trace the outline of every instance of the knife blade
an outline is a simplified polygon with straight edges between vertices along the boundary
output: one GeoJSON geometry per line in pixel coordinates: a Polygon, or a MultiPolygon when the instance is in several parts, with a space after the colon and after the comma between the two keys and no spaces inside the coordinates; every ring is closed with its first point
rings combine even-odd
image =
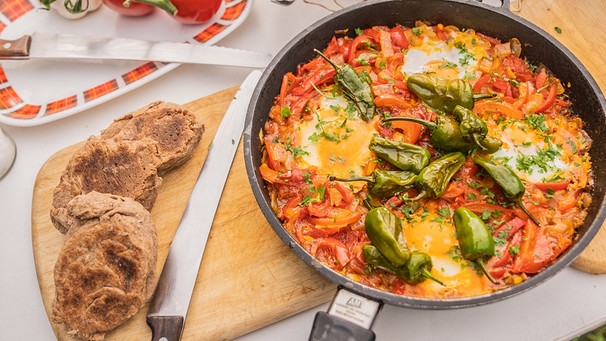
{"type": "Polygon", "coordinates": [[[30,35],[26,35],[14,40],[0,39],[0,59],[24,60],[33,59],[94,61],[109,60],[156,61],[162,62],[204,64],[258,68],[264,68],[271,59],[271,55],[262,53],[218,46],[197,44],[149,41],[125,38],[88,36],[35,32],[30,35]]]}
{"type": "Polygon", "coordinates": [[[262,71],[254,70],[247,77],[237,92],[220,124],[175,235],[147,314],[147,323],[152,331],[152,340],[160,340],[179,341],[182,334],[186,316],[208,237],[230,168],[243,132],[246,110],[262,71]]]}

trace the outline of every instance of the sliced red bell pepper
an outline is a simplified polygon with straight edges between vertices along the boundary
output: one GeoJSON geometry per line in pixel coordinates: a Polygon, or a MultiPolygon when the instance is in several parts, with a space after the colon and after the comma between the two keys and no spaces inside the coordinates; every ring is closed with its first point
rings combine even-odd
{"type": "Polygon", "coordinates": [[[268,182],[273,184],[282,182],[279,176],[278,172],[272,169],[265,163],[264,163],[260,165],[259,170],[263,179],[268,182]]]}
{"type": "Polygon", "coordinates": [[[361,214],[357,212],[353,212],[345,209],[332,208],[326,217],[315,217],[311,216],[307,218],[309,222],[315,225],[324,226],[345,226],[357,222],[361,218],[361,214]]]}
{"type": "Polygon", "coordinates": [[[503,219],[512,219],[516,216],[520,216],[523,212],[519,213],[518,210],[503,207],[495,204],[491,204],[483,202],[472,202],[462,205],[465,207],[475,213],[479,215],[483,214],[485,211],[492,212],[502,212],[503,216],[503,219]]]}
{"type": "Polygon", "coordinates": [[[291,113],[288,119],[292,122],[290,123],[299,121],[308,102],[314,97],[319,95],[315,92],[310,91],[292,101],[291,108],[291,113]]]}
{"type": "Polygon", "coordinates": [[[495,251],[498,256],[493,257],[486,263],[486,267],[489,271],[492,276],[496,279],[502,278],[511,268],[513,261],[513,256],[511,250],[512,250],[519,246],[522,240],[522,231],[518,230],[512,237],[510,241],[501,245],[495,246],[495,251]]]}
{"type": "Polygon", "coordinates": [[[289,199],[285,205],[282,208],[280,212],[280,218],[286,221],[294,222],[300,218],[304,213],[303,212],[305,208],[300,206],[299,203],[301,200],[301,196],[297,193],[296,195],[289,199]]]}
{"type": "Polygon", "coordinates": [[[373,42],[372,38],[369,35],[365,34],[361,34],[356,37],[352,42],[348,59],[347,63],[353,66],[359,65],[358,64],[355,60],[358,56],[357,51],[361,49],[362,49],[364,41],[367,44],[372,44],[373,42]]]}
{"type": "Polygon", "coordinates": [[[392,44],[392,41],[391,36],[389,32],[384,30],[380,30],[379,33],[379,42],[381,50],[382,53],[384,57],[389,57],[394,55],[394,48],[392,44]]]}
{"type": "Polygon", "coordinates": [[[424,127],[420,124],[408,121],[393,121],[391,125],[392,129],[397,129],[401,132],[402,136],[402,141],[408,143],[415,144],[418,140],[424,127]]]}
{"type": "Polygon", "coordinates": [[[295,86],[300,82],[300,78],[297,77],[293,74],[289,72],[284,75],[282,81],[280,89],[279,98],[279,102],[282,107],[284,104],[284,99],[286,95],[290,92],[290,89],[295,86]]]}
{"type": "Polygon", "coordinates": [[[519,91],[518,97],[513,103],[512,105],[517,109],[521,109],[522,107],[528,100],[531,83],[529,82],[522,82],[518,88],[518,93],[519,91]]]}
{"type": "Polygon", "coordinates": [[[547,81],[547,74],[544,68],[537,74],[537,75],[535,79],[535,87],[538,89],[542,88],[546,83],[547,81]]]}
{"type": "Polygon", "coordinates": [[[550,190],[554,191],[563,190],[567,188],[570,183],[570,181],[560,181],[558,182],[548,182],[534,183],[534,186],[544,192],[550,190]]]}
{"type": "Polygon", "coordinates": [[[267,152],[267,165],[273,170],[278,171],[282,171],[289,168],[293,163],[294,159],[291,153],[287,151],[284,145],[280,143],[275,143],[268,139],[265,139],[265,148],[267,152]]]}
{"type": "Polygon", "coordinates": [[[544,102],[540,105],[535,110],[536,113],[540,113],[545,111],[551,107],[554,104],[556,97],[557,88],[555,84],[551,84],[549,88],[549,92],[544,102]]]}
{"type": "Polygon", "coordinates": [[[351,189],[340,182],[334,182],[334,185],[341,195],[344,202],[349,203],[351,203],[354,199],[354,194],[351,189]]]}
{"type": "MultiPolygon", "coordinates": [[[[375,105],[378,107],[387,107],[406,108],[410,108],[414,106],[414,105],[401,96],[393,94],[385,93],[375,97],[375,105]]],[[[396,122],[391,122],[394,123],[396,122]]]]}
{"type": "Polygon", "coordinates": [[[342,268],[350,261],[351,257],[350,252],[342,242],[334,238],[318,238],[311,245],[310,253],[316,258],[333,268],[338,269],[342,268]]]}
{"type": "Polygon", "coordinates": [[[554,260],[556,256],[552,245],[554,241],[545,234],[535,223],[528,219],[523,231],[523,236],[519,252],[515,257],[512,269],[512,273],[538,273],[554,260]]]}
{"type": "Polygon", "coordinates": [[[448,185],[445,191],[441,197],[441,198],[448,199],[453,199],[464,195],[465,191],[469,188],[465,181],[451,181],[448,185]]]}
{"type": "Polygon", "coordinates": [[[512,219],[504,223],[495,229],[494,235],[507,240],[511,239],[512,237],[526,225],[527,221],[516,216],[512,219]],[[507,236],[500,236],[503,232],[507,232],[507,236]]]}
{"type": "Polygon", "coordinates": [[[394,26],[394,27],[390,29],[390,33],[393,45],[401,49],[407,49],[409,46],[409,42],[405,35],[404,30],[402,26],[394,26]]]}
{"type": "Polygon", "coordinates": [[[498,102],[491,100],[482,100],[475,103],[473,109],[474,113],[481,115],[487,112],[500,113],[507,117],[519,119],[525,118],[521,110],[517,109],[511,105],[505,102],[498,102]]]}
{"type": "Polygon", "coordinates": [[[481,77],[477,80],[473,86],[474,91],[475,93],[479,93],[482,88],[483,87],[488,84],[489,81],[491,76],[492,75],[488,74],[481,77]]]}
{"type": "Polygon", "coordinates": [[[329,200],[326,199],[318,202],[312,202],[307,205],[308,212],[310,216],[310,217],[323,218],[328,216],[331,210],[331,206],[329,200]]]}
{"type": "Polygon", "coordinates": [[[301,96],[309,92],[314,90],[314,87],[318,87],[319,85],[324,84],[334,79],[334,76],[337,70],[331,66],[323,68],[319,68],[315,70],[302,81],[301,86],[296,87],[292,90],[292,94],[296,96],[301,96]]]}

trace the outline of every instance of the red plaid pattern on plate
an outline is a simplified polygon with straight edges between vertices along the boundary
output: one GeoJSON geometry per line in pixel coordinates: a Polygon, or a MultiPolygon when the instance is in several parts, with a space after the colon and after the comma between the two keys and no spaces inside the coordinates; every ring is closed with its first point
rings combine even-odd
{"type": "Polygon", "coordinates": [[[0,3],[0,13],[1,13],[12,22],[17,20],[19,18],[33,9],[34,9],[34,5],[30,1],[26,0],[2,0],[0,3]]]}

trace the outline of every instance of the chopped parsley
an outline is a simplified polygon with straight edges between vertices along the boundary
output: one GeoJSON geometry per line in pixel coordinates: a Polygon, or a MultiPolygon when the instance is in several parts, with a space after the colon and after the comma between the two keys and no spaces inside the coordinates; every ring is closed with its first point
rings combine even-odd
{"type": "Polygon", "coordinates": [[[311,203],[316,201],[316,199],[309,195],[305,195],[302,200],[299,204],[299,206],[309,206],[311,203]]]}
{"type": "Polygon", "coordinates": [[[566,139],[567,144],[571,147],[571,149],[572,153],[576,154],[577,152],[577,144],[573,140],[568,137],[566,139]]]}
{"type": "Polygon", "coordinates": [[[302,175],[306,184],[312,184],[311,175],[312,174],[308,171],[304,171],[303,173],[302,171],[302,175]]]}
{"type": "Polygon", "coordinates": [[[456,68],[459,66],[456,63],[450,62],[446,60],[444,60],[444,63],[439,66],[438,69],[452,68],[456,68]]]}
{"type": "Polygon", "coordinates": [[[517,170],[525,172],[529,174],[533,174],[534,167],[538,168],[540,172],[545,173],[554,168],[554,166],[549,164],[554,162],[556,157],[561,155],[558,147],[549,142],[548,143],[548,148],[544,149],[538,149],[536,155],[526,155],[521,153],[520,152],[516,158],[516,166],[517,170]]]}
{"type": "Polygon", "coordinates": [[[292,145],[290,140],[292,139],[288,138],[285,144],[285,146],[286,150],[291,152],[294,158],[298,158],[298,157],[306,155],[310,155],[311,154],[302,147],[297,147],[292,145]]]}
{"type": "Polygon", "coordinates": [[[341,163],[345,163],[346,161],[342,156],[338,156],[333,153],[335,152],[331,152],[330,159],[330,161],[334,163],[338,162],[341,163]]]}
{"type": "Polygon", "coordinates": [[[527,61],[525,61],[526,66],[531,70],[529,71],[533,71],[533,72],[539,67],[527,61]]]}
{"type": "Polygon", "coordinates": [[[288,118],[291,114],[290,108],[287,106],[283,106],[280,111],[280,115],[285,118],[288,118]]]}
{"type": "Polygon", "coordinates": [[[520,245],[514,245],[516,246],[511,246],[509,249],[510,254],[515,256],[515,255],[519,254],[520,250],[520,245]]]}
{"type": "Polygon", "coordinates": [[[312,203],[316,202],[320,202],[324,200],[325,198],[326,186],[322,186],[317,188],[313,187],[309,187],[309,192],[312,194],[316,194],[316,196],[309,195],[305,195],[302,199],[300,203],[297,205],[302,206],[308,206],[312,203]]]}
{"type": "Polygon", "coordinates": [[[546,117],[542,114],[532,114],[525,118],[526,122],[532,127],[544,133],[549,131],[549,128],[546,126],[545,121],[546,117]]]}
{"type": "Polygon", "coordinates": [[[470,52],[462,42],[458,42],[454,44],[456,45],[455,46],[459,51],[459,52],[462,56],[463,57],[459,58],[459,62],[461,66],[469,66],[471,60],[476,60],[474,55],[470,52]]]}

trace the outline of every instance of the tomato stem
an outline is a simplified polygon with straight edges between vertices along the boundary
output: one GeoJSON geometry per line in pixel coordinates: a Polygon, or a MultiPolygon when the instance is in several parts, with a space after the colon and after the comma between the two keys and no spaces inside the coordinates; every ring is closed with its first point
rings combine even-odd
{"type": "Polygon", "coordinates": [[[178,10],[174,4],[169,0],[125,0],[123,4],[124,7],[129,7],[131,2],[134,2],[146,4],[156,7],[163,10],[172,15],[176,15],[176,14],[178,10]]]}

